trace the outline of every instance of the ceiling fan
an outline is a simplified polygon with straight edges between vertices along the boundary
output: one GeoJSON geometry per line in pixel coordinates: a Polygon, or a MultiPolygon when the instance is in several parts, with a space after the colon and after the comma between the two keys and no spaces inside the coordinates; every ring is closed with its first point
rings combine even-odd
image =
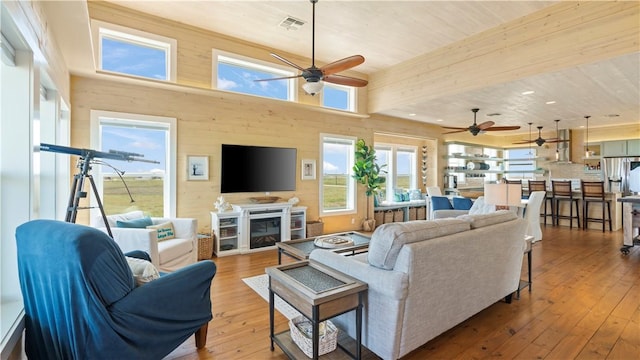
{"type": "Polygon", "coordinates": [[[274,78],[254,80],[257,81],[269,81],[302,77],[307,81],[303,85],[304,90],[310,95],[314,95],[322,90],[323,81],[341,85],[357,87],[363,87],[367,85],[368,81],[338,74],[336,73],[347,70],[361,64],[365,61],[364,57],[360,55],[355,55],[330,63],[319,68],[315,66],[315,5],[319,0],[309,0],[313,4],[312,37],[312,63],[311,67],[305,69],[277,54],[271,53],[273,57],[301,71],[299,75],[274,78]]]}
{"type": "MultiPolygon", "coordinates": [[[[537,126],[539,134],[538,138],[534,140],[528,139],[530,140],[524,140],[512,143],[515,144],[527,144],[534,143],[538,146],[541,146],[546,143],[555,143],[566,142],[569,140],[558,139],[560,138],[555,138],[545,139],[541,137],[541,131],[543,127],[544,126],[537,126]]],[[[558,133],[557,126],[558,128],[558,122],[561,120],[554,120],[556,123],[556,133],[558,133]]]]}
{"type": "Polygon", "coordinates": [[[471,126],[463,128],[459,127],[449,127],[443,126],[443,128],[448,129],[452,129],[456,130],[444,133],[443,134],[459,133],[460,132],[468,131],[474,136],[478,135],[478,133],[486,131],[496,131],[515,130],[520,129],[520,126],[494,126],[495,123],[492,121],[487,121],[477,125],[476,116],[479,109],[475,108],[470,110],[474,113],[474,122],[471,126]]]}

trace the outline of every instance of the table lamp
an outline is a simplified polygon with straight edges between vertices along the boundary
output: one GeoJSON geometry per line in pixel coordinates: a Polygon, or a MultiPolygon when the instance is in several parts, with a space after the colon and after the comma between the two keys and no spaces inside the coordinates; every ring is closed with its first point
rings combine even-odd
{"type": "Polygon", "coordinates": [[[495,205],[497,210],[504,209],[509,209],[509,206],[521,206],[521,184],[513,184],[500,183],[496,184],[484,184],[484,199],[486,204],[495,205]]]}

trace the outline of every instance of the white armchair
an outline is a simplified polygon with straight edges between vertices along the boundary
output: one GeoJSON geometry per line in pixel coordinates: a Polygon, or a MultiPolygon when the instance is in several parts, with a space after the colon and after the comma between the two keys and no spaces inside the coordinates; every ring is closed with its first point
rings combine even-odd
{"type": "MultiPolygon", "coordinates": [[[[154,225],[172,222],[176,238],[158,241],[158,229],[136,228],[122,228],[116,226],[117,221],[128,221],[145,217],[143,211],[135,211],[127,213],[106,216],[115,241],[124,253],[135,250],[141,250],[149,253],[152,262],[160,271],[171,272],[190,264],[197,262],[198,249],[197,230],[197,220],[193,218],[166,218],[152,217],[151,220],[154,225]]],[[[101,215],[93,217],[92,226],[106,232],[106,227],[101,215]]]]}

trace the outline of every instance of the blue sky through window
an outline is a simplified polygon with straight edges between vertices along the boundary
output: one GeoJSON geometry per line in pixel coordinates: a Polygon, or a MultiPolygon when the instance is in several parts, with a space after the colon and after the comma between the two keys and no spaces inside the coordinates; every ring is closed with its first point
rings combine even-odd
{"type": "Polygon", "coordinates": [[[217,85],[218,89],[244,93],[249,94],[285,100],[288,100],[288,84],[287,80],[280,80],[256,82],[255,80],[277,77],[281,77],[283,75],[276,75],[271,73],[220,62],[218,62],[218,74],[217,85]]]}
{"type": "MultiPolygon", "coordinates": [[[[131,162],[107,159],[105,161],[120,170],[130,173],[145,173],[162,171],[164,174],[166,167],[166,140],[167,132],[163,130],[157,130],[146,128],[138,128],[109,125],[102,125],[102,151],[116,150],[144,155],[143,159],[159,161],[161,164],[155,164],[135,161],[131,162]]],[[[115,172],[107,166],[102,166],[102,172],[106,174],[115,172]]]]}
{"type": "Polygon", "coordinates": [[[167,80],[166,50],[155,48],[118,40],[106,37],[102,37],[102,69],[104,70],[163,80],[167,80]]]}
{"type": "Polygon", "coordinates": [[[327,107],[343,110],[349,110],[349,91],[325,85],[323,89],[323,93],[322,97],[324,106],[327,107]]]}

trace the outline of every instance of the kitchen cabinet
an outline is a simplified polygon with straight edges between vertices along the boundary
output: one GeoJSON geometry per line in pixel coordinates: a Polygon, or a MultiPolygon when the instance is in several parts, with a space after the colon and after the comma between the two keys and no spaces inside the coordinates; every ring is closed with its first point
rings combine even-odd
{"type": "Polygon", "coordinates": [[[629,139],[631,140],[626,140],[608,141],[602,142],[602,156],[606,157],[629,156],[640,156],[640,139],[629,139]]]}

